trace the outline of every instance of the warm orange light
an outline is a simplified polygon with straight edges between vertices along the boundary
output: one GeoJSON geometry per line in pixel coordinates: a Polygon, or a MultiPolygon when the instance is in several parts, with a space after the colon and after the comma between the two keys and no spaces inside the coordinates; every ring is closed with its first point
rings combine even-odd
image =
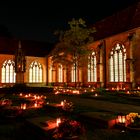
{"type": "Polygon", "coordinates": [[[29,95],[25,95],[26,99],[28,96],[29,95]]]}
{"type": "Polygon", "coordinates": [[[122,123],[125,123],[126,121],[126,120],[125,116],[122,116],[122,123]]]}
{"type": "Polygon", "coordinates": [[[40,99],[40,96],[38,96],[37,99],[40,99]]]}
{"type": "Polygon", "coordinates": [[[118,85],[116,89],[118,92],[120,89],[118,85]]]}
{"type": "Polygon", "coordinates": [[[121,116],[119,115],[117,119],[117,122],[120,123],[125,123],[126,121],[126,120],[125,116],[121,116]]]}
{"type": "Polygon", "coordinates": [[[37,98],[35,94],[34,97],[35,100],[37,98]]]}
{"type": "Polygon", "coordinates": [[[62,107],[64,104],[64,102],[62,100],[61,103],[62,107]]]}
{"type": "Polygon", "coordinates": [[[95,94],[96,98],[98,95],[96,92],[95,94]]]}
{"type": "Polygon", "coordinates": [[[62,119],[58,118],[56,120],[56,126],[58,127],[61,122],[61,120],[62,119]]]}
{"type": "Polygon", "coordinates": [[[119,123],[123,122],[122,121],[121,116],[118,116],[117,121],[119,123]]]}
{"type": "Polygon", "coordinates": [[[94,92],[94,89],[92,89],[91,92],[94,92]]]}
{"type": "Polygon", "coordinates": [[[79,90],[73,90],[74,95],[75,94],[79,94],[80,93],[79,90]]]}
{"type": "Polygon", "coordinates": [[[38,106],[37,103],[34,103],[34,107],[37,107],[38,106]]]}
{"type": "Polygon", "coordinates": [[[58,94],[59,92],[60,91],[56,91],[55,94],[58,94]]]}
{"type": "Polygon", "coordinates": [[[21,109],[25,110],[27,106],[26,107],[26,103],[22,104],[21,105],[21,109]]]}

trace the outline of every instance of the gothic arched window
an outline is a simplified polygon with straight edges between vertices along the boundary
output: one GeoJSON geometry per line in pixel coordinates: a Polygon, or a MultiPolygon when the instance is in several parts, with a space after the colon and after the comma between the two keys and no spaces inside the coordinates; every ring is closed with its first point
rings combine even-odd
{"type": "Polygon", "coordinates": [[[76,65],[78,64],[74,63],[71,70],[71,82],[77,82],[78,77],[77,72],[77,66],[76,65]]]}
{"type": "Polygon", "coordinates": [[[10,60],[7,60],[3,63],[2,68],[2,80],[1,78],[3,84],[4,83],[15,83],[16,74],[14,70],[14,65],[15,65],[14,61],[10,60]]]}
{"type": "Polygon", "coordinates": [[[97,80],[97,67],[96,64],[97,66],[96,57],[96,53],[94,52],[92,52],[92,54],[88,56],[88,82],[96,82],[97,80]]]}
{"type": "Polygon", "coordinates": [[[61,64],[60,64],[58,68],[58,82],[63,82],[63,68],[61,64]]]}
{"type": "Polygon", "coordinates": [[[109,64],[109,70],[110,78],[110,82],[125,82],[126,80],[126,50],[122,44],[116,44],[116,46],[112,49],[110,53],[109,64]]]}
{"type": "Polygon", "coordinates": [[[42,66],[39,62],[35,61],[31,63],[29,70],[29,82],[33,83],[42,82],[43,81],[42,76],[43,78],[42,72],[43,74],[42,66]]]}

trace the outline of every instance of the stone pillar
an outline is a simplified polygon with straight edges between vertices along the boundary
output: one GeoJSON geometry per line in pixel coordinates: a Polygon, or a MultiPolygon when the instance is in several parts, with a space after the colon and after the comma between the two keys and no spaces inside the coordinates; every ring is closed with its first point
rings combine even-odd
{"type": "Polygon", "coordinates": [[[68,87],[70,82],[71,84],[71,64],[70,66],[66,66],[66,76],[68,87]]]}
{"type": "Polygon", "coordinates": [[[128,37],[128,39],[130,43],[130,54],[129,65],[130,69],[129,67],[130,71],[130,81],[132,84],[132,89],[134,89],[136,85],[135,76],[135,66],[134,68],[135,62],[135,58],[134,54],[135,46],[135,33],[130,33],[128,37]]]}
{"type": "MultiPolygon", "coordinates": [[[[101,77],[101,64],[102,66],[101,59],[101,54],[102,44],[99,44],[97,50],[97,56],[96,54],[97,58],[96,56],[97,60],[97,83],[100,83],[102,82],[101,77]]],[[[99,86],[102,87],[101,83],[100,85],[98,84],[98,88],[99,86]]]]}
{"type": "Polygon", "coordinates": [[[47,55],[46,57],[46,84],[48,87],[49,83],[49,64],[48,66],[49,62],[48,64],[49,59],[47,55]]]}
{"type": "Polygon", "coordinates": [[[20,72],[21,73],[16,73],[16,83],[19,84],[24,84],[24,73],[20,72]]]}
{"type": "Polygon", "coordinates": [[[106,81],[107,83],[106,78],[106,54],[105,41],[103,41],[99,44],[98,49],[98,55],[97,60],[98,58],[97,69],[97,78],[98,76],[97,81],[100,82],[100,86],[103,88],[106,88],[106,81]]]}

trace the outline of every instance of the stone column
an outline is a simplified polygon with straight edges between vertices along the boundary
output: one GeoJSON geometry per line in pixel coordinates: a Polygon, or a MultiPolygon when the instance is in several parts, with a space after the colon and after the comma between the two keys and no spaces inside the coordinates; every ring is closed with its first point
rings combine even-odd
{"type": "Polygon", "coordinates": [[[105,42],[104,39],[98,47],[99,51],[98,56],[97,71],[97,74],[98,78],[97,79],[99,83],[100,81],[100,85],[102,88],[106,88],[106,82],[107,84],[106,77],[106,53],[105,42]]]}
{"type": "Polygon", "coordinates": [[[128,39],[130,43],[130,54],[129,65],[130,69],[129,67],[130,71],[130,81],[132,84],[132,89],[134,89],[136,85],[135,76],[135,66],[134,68],[135,62],[135,58],[134,54],[135,46],[135,40],[136,42],[135,37],[135,33],[131,33],[130,35],[129,33],[128,39]]]}

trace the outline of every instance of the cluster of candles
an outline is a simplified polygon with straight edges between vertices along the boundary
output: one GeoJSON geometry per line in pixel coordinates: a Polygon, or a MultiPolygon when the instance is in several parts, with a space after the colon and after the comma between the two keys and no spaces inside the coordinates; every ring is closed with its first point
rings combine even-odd
{"type": "Polygon", "coordinates": [[[27,104],[25,103],[21,103],[21,109],[24,110],[27,108],[27,104]]]}
{"type": "Polygon", "coordinates": [[[126,121],[126,116],[123,116],[119,115],[116,121],[118,122],[116,123],[125,123],[126,121]]]}
{"type": "Polygon", "coordinates": [[[130,113],[126,115],[121,115],[123,116],[120,115],[117,117],[116,122],[117,124],[120,123],[124,125],[124,126],[128,126],[129,124],[134,123],[136,117],[140,118],[140,115],[137,113],[132,113],[134,112],[130,113]]]}
{"type": "Polygon", "coordinates": [[[80,94],[88,92],[93,92],[96,90],[94,88],[81,90],[75,89],[77,90],[73,89],[75,90],[71,89],[63,89],[55,88],[54,90],[54,94],[64,93],[71,94],[80,94]]]}
{"type": "Polygon", "coordinates": [[[20,93],[19,96],[22,97],[28,98],[41,99],[46,99],[46,96],[42,95],[40,96],[35,94],[34,96],[34,94],[30,94],[29,92],[29,94],[25,94],[25,95],[22,93],[20,93]]]}
{"type": "MultiPolygon", "coordinates": [[[[42,107],[40,106],[44,103],[44,99],[46,99],[46,96],[42,95],[38,96],[40,95],[29,94],[31,93],[27,94],[20,93],[19,96],[23,98],[28,98],[28,100],[33,101],[33,106],[32,104],[31,108],[35,108],[42,107]]],[[[27,104],[26,103],[22,103],[21,105],[21,109],[25,110],[26,108],[27,110],[27,104]]]]}

